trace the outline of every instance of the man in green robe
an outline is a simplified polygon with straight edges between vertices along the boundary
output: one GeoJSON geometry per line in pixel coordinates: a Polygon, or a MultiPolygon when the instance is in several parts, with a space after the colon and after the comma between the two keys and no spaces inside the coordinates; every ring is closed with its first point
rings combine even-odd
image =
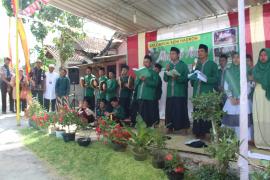
{"type": "Polygon", "coordinates": [[[93,86],[92,81],[95,80],[96,77],[92,74],[92,69],[91,67],[87,67],[86,70],[86,75],[82,78],[84,83],[82,84],[81,84],[84,89],[84,101],[85,99],[88,103],[88,106],[89,104],[91,110],[94,110],[95,108],[95,99],[94,92],[95,90],[93,86]]]}
{"type": "MultiPolygon", "coordinates": [[[[198,78],[198,74],[195,78],[191,79],[191,84],[193,87],[193,97],[195,97],[201,94],[206,93],[213,92],[214,88],[217,86],[218,80],[218,68],[216,63],[208,58],[208,47],[204,44],[200,44],[199,46],[198,53],[198,57],[199,59],[197,64],[196,65],[195,70],[197,70],[204,74],[206,78],[206,81],[202,81],[204,80],[198,78]]],[[[195,119],[193,122],[193,132],[196,136],[198,138],[204,138],[207,133],[210,133],[211,126],[211,122],[206,120],[199,120],[195,119]]],[[[196,111],[196,109],[193,110],[196,111]]]]}
{"type": "Polygon", "coordinates": [[[223,92],[224,88],[225,75],[227,68],[227,55],[225,54],[221,54],[219,57],[219,66],[220,66],[218,70],[218,81],[217,85],[218,85],[217,91],[222,92],[223,92]]]}
{"type": "Polygon", "coordinates": [[[167,86],[167,91],[166,108],[165,115],[166,125],[168,129],[168,133],[170,133],[176,130],[185,129],[189,129],[190,125],[188,114],[187,99],[188,93],[187,95],[188,89],[188,75],[189,71],[187,66],[183,61],[179,60],[179,58],[180,52],[178,48],[174,47],[172,47],[170,53],[170,57],[171,61],[170,62],[166,67],[166,71],[164,73],[164,81],[168,83],[167,86]],[[178,75],[168,73],[173,71],[172,70],[176,70],[178,74],[178,75]]]}
{"type": "Polygon", "coordinates": [[[158,115],[157,119],[158,117],[158,122],[155,124],[158,125],[160,120],[159,109],[159,100],[161,99],[162,93],[162,80],[159,74],[161,72],[162,68],[162,66],[158,63],[156,63],[154,67],[154,71],[157,73],[158,77],[158,84],[156,90],[156,114],[158,115]]]}
{"type": "MultiPolygon", "coordinates": [[[[117,96],[117,90],[118,86],[117,82],[115,78],[115,73],[112,71],[110,71],[109,74],[109,78],[106,83],[107,83],[106,96],[106,97],[107,102],[110,102],[112,98],[118,97],[117,96]]],[[[113,111],[112,110],[112,108],[111,104],[108,104],[108,108],[107,106],[109,112],[113,111]]]]}
{"type": "Polygon", "coordinates": [[[158,85],[158,74],[151,68],[152,60],[151,56],[147,55],[144,58],[144,67],[148,69],[147,70],[149,75],[150,76],[146,77],[143,76],[139,78],[137,77],[136,79],[135,86],[137,86],[137,92],[138,108],[138,112],[142,117],[148,127],[151,127],[154,123],[158,122],[158,116],[155,111],[156,105],[155,101],[156,97],[156,89],[158,85]]]}
{"type": "Polygon", "coordinates": [[[130,108],[131,100],[132,96],[133,86],[134,79],[130,76],[128,75],[129,67],[127,65],[123,65],[121,69],[121,75],[118,80],[120,88],[120,97],[119,95],[120,104],[124,109],[126,118],[128,118],[130,115],[130,108]],[[129,83],[129,81],[131,81],[130,84],[131,82],[130,86],[128,83],[129,83]]]}
{"type": "Polygon", "coordinates": [[[108,79],[105,74],[105,69],[102,67],[100,67],[98,72],[99,76],[98,83],[99,81],[99,87],[97,96],[97,100],[98,102],[102,99],[106,99],[106,91],[107,85],[106,83],[108,79]]]}

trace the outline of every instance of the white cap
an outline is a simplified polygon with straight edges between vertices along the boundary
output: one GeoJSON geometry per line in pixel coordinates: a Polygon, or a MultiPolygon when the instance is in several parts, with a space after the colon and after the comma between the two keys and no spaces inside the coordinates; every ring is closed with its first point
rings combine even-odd
{"type": "Polygon", "coordinates": [[[55,65],[53,64],[49,64],[49,67],[55,68],[55,65]]]}

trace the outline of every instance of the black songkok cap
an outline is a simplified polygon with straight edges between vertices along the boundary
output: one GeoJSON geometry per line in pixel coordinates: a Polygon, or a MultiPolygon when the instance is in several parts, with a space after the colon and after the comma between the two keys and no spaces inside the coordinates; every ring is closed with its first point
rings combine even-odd
{"type": "Polygon", "coordinates": [[[208,46],[204,44],[200,44],[199,47],[199,49],[204,49],[206,53],[207,51],[208,53],[208,46]]]}
{"type": "Polygon", "coordinates": [[[176,47],[171,47],[171,50],[169,51],[173,51],[177,53],[178,55],[180,52],[180,50],[176,47]]]}

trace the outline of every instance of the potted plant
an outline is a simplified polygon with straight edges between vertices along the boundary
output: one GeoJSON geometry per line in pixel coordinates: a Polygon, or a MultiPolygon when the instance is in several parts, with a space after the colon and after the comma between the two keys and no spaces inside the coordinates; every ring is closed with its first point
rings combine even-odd
{"type": "Polygon", "coordinates": [[[82,138],[78,138],[77,141],[80,147],[81,146],[86,147],[90,145],[91,141],[91,138],[89,137],[80,137],[82,138]]]}
{"type": "Polygon", "coordinates": [[[38,112],[31,117],[31,120],[36,129],[41,130],[46,130],[46,129],[49,125],[50,124],[49,121],[49,116],[45,111],[41,111],[39,112],[38,112]]]}
{"type": "Polygon", "coordinates": [[[134,159],[139,161],[143,161],[147,159],[147,149],[150,145],[152,142],[152,137],[151,132],[152,132],[150,128],[148,128],[140,115],[139,114],[136,118],[136,126],[135,124],[136,131],[134,131],[130,130],[131,138],[131,139],[130,143],[133,147],[132,151],[134,156],[134,159]]]}
{"type": "MultiPolygon", "coordinates": [[[[216,168],[217,168],[218,173],[222,176],[226,177],[227,173],[228,174],[227,170],[229,169],[229,164],[230,160],[236,160],[237,156],[239,152],[239,146],[240,144],[238,139],[235,134],[235,133],[232,129],[225,127],[218,127],[217,132],[219,138],[217,142],[212,141],[210,145],[206,148],[206,150],[210,155],[212,157],[216,160],[217,164],[216,168]]],[[[211,135],[213,136],[212,132],[211,135]]]]}
{"type": "Polygon", "coordinates": [[[219,126],[221,118],[224,114],[220,106],[222,100],[223,94],[221,93],[214,92],[210,93],[206,93],[191,99],[195,110],[197,111],[192,113],[193,119],[203,119],[207,121],[211,121],[212,126],[211,133],[211,143],[206,150],[217,162],[217,167],[219,175],[220,174],[226,175],[229,167],[229,161],[235,159],[239,149],[239,142],[233,130],[229,128],[219,126]]]}
{"type": "Polygon", "coordinates": [[[36,125],[37,116],[42,112],[44,112],[44,110],[35,97],[34,99],[33,97],[33,100],[29,102],[29,104],[25,112],[25,117],[28,118],[28,122],[29,126],[34,128],[38,128],[37,123],[36,125]]]}
{"type": "Polygon", "coordinates": [[[218,139],[219,139],[217,131],[218,125],[219,124],[221,119],[224,114],[223,110],[221,109],[220,104],[222,103],[222,99],[223,95],[222,93],[213,92],[209,93],[205,93],[198,96],[192,98],[191,100],[193,104],[193,108],[197,110],[191,113],[194,120],[202,119],[206,121],[210,121],[212,125],[212,127],[213,141],[217,143],[218,139]]]}
{"type": "Polygon", "coordinates": [[[167,175],[169,180],[182,180],[184,178],[185,168],[183,162],[182,162],[180,157],[178,153],[176,152],[168,152],[165,156],[165,166],[164,171],[165,171],[167,175]]]}
{"type": "Polygon", "coordinates": [[[77,127],[81,125],[82,125],[82,123],[81,119],[76,111],[72,109],[70,109],[66,106],[64,106],[64,107],[60,109],[59,114],[59,124],[61,124],[65,129],[65,133],[63,133],[63,138],[65,142],[74,141],[75,141],[75,136],[77,127]]]}
{"type": "Polygon", "coordinates": [[[50,136],[56,136],[56,131],[57,127],[56,129],[56,124],[58,121],[58,117],[56,112],[49,112],[47,113],[48,115],[48,123],[47,121],[48,125],[47,123],[48,128],[48,132],[50,136]]]}
{"type": "Polygon", "coordinates": [[[106,117],[104,117],[104,118],[100,120],[98,128],[96,129],[99,136],[102,135],[105,141],[105,142],[109,141],[112,147],[115,151],[121,151],[119,152],[125,151],[128,145],[128,142],[131,136],[131,135],[127,129],[126,127],[122,126],[114,121],[106,117]]]}
{"type": "Polygon", "coordinates": [[[153,140],[152,141],[153,150],[152,152],[153,156],[152,163],[153,167],[160,169],[163,169],[165,167],[165,163],[164,159],[165,153],[164,151],[166,143],[165,144],[164,131],[160,128],[155,128],[157,129],[153,129],[152,136],[153,140]]]}

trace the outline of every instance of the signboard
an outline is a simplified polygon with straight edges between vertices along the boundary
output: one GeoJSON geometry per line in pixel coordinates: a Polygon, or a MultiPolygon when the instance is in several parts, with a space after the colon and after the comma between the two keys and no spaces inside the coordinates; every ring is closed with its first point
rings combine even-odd
{"type": "Polygon", "coordinates": [[[194,63],[194,60],[198,57],[197,55],[199,44],[207,44],[209,51],[209,60],[213,60],[217,61],[220,54],[225,53],[229,58],[233,51],[238,51],[238,47],[237,28],[230,28],[218,31],[205,33],[191,36],[172,39],[157,41],[149,42],[148,47],[150,54],[155,62],[160,63],[164,68],[170,59],[169,55],[171,47],[175,47],[179,48],[180,52],[180,59],[184,61],[185,63],[190,64],[194,63]]]}

